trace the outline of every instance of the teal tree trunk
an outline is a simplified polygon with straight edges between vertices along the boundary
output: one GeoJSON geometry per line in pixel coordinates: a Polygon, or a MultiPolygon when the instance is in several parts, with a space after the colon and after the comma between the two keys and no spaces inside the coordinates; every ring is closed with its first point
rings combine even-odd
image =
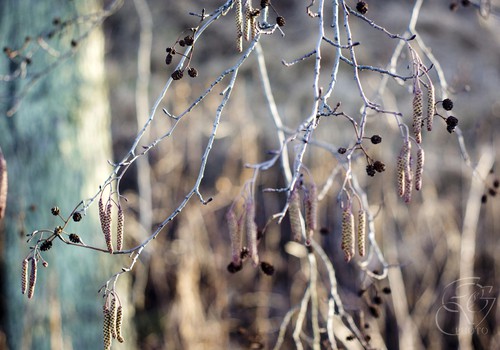
{"type": "MultiPolygon", "coordinates": [[[[40,79],[23,98],[15,114],[7,116],[31,76],[44,70],[57,60],[53,53],[39,48],[30,59],[26,78],[0,82],[0,146],[8,163],[9,186],[6,215],[0,223],[1,293],[0,348],[17,349],[98,349],[103,347],[102,330],[102,297],[96,292],[116,269],[110,255],[78,247],[69,246],[56,239],[51,249],[41,254],[48,263],[46,268],[39,265],[35,294],[32,300],[21,294],[21,263],[30,250],[26,235],[36,229],[52,229],[62,223],[59,218],[51,215],[51,207],[58,206],[66,217],[79,201],[94,195],[112,168],[106,162],[111,159],[110,118],[105,82],[104,55],[104,38],[100,28],[94,29],[86,40],[70,41],[83,33],[83,27],[74,26],[46,41],[61,53],[73,49],[77,53],[40,79]]],[[[80,14],[92,13],[98,10],[96,1],[65,1],[2,0],[0,4],[0,45],[15,49],[23,46],[26,36],[31,36],[29,49],[37,48],[36,37],[54,29],[61,23],[80,14]]],[[[79,223],[71,222],[67,229],[79,235],[87,243],[104,247],[95,204],[79,223]]],[[[0,76],[15,71],[23,59],[18,57],[13,62],[4,55],[0,59],[0,76]]]]}

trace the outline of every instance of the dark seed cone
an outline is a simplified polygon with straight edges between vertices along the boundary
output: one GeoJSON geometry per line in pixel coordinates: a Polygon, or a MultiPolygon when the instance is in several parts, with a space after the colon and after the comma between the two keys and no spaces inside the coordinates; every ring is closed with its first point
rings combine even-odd
{"type": "Polygon", "coordinates": [[[193,67],[189,67],[188,70],[188,75],[193,78],[197,77],[198,75],[198,71],[193,67]]]}
{"type": "Polygon", "coordinates": [[[286,22],[284,17],[280,16],[279,15],[276,19],[276,23],[281,27],[285,26],[286,22]]]}
{"type": "Polygon", "coordinates": [[[343,250],[345,257],[345,261],[348,262],[351,260],[354,255],[355,251],[354,238],[354,218],[350,210],[351,209],[344,209],[342,216],[342,238],[341,249],[343,250]]]}
{"type": "Polygon", "coordinates": [[[442,105],[445,110],[448,111],[452,110],[454,105],[452,100],[448,98],[447,98],[442,101],[442,105]]]}
{"type": "Polygon", "coordinates": [[[28,298],[32,298],[34,294],[37,276],[37,261],[34,257],[31,260],[31,267],[29,280],[28,293],[28,298]]]}
{"type": "Polygon", "coordinates": [[[422,122],[423,106],[423,94],[421,89],[417,89],[414,94],[413,105],[413,130],[416,142],[420,144],[422,140],[421,135],[422,122]]]}
{"type": "Polygon", "coordinates": [[[28,259],[24,259],[22,262],[21,284],[21,288],[22,294],[25,294],[27,292],[28,282],[28,259]]]}
{"type": "Polygon", "coordinates": [[[76,234],[75,233],[71,233],[69,236],[70,241],[74,243],[81,243],[81,241],[80,237],[76,234]]]}
{"type": "Polygon", "coordinates": [[[367,3],[363,1],[359,1],[356,5],[356,9],[359,13],[363,14],[363,15],[367,13],[368,9],[368,5],[367,3]]]}
{"type": "Polygon", "coordinates": [[[183,78],[183,71],[181,70],[175,70],[171,75],[172,79],[175,80],[179,80],[183,78]]]}
{"type": "Polygon", "coordinates": [[[300,217],[301,213],[300,196],[297,190],[295,189],[291,192],[290,196],[289,211],[288,209],[289,214],[291,230],[292,236],[295,241],[300,242],[302,238],[302,227],[300,217]]]}

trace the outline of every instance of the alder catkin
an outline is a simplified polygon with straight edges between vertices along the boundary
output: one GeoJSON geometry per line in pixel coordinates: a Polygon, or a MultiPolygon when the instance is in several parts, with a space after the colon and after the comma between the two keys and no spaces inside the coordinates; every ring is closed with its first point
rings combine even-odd
{"type": "Polygon", "coordinates": [[[109,253],[113,253],[112,237],[111,222],[111,212],[112,206],[111,202],[107,205],[105,213],[103,217],[104,219],[101,223],[107,248],[109,253]]]}
{"type": "Polygon", "coordinates": [[[398,195],[403,198],[405,191],[405,172],[404,157],[402,153],[401,151],[397,159],[397,181],[398,195]]]}
{"type": "Polygon", "coordinates": [[[117,250],[122,250],[123,244],[124,223],[124,215],[123,210],[121,206],[118,206],[117,219],[117,250]]]}
{"type": "Polygon", "coordinates": [[[28,284],[28,259],[24,259],[22,263],[21,283],[21,288],[22,294],[25,294],[27,290],[28,284]]]}
{"type": "Polygon", "coordinates": [[[253,10],[249,0],[248,2],[247,0],[245,7],[244,31],[244,37],[246,41],[247,41],[251,40],[252,26],[252,12],[253,10]]]}
{"type": "Polygon", "coordinates": [[[246,207],[246,223],[247,243],[249,251],[250,257],[251,257],[253,266],[256,267],[259,265],[259,259],[257,247],[257,226],[255,222],[255,206],[253,200],[248,200],[246,207]]]}
{"type": "Polygon", "coordinates": [[[239,228],[238,221],[235,213],[232,208],[227,212],[226,216],[230,237],[231,242],[232,260],[233,263],[238,266],[241,264],[241,254],[242,242],[241,231],[239,228]]]}
{"type": "Polygon", "coordinates": [[[434,87],[431,82],[429,85],[427,93],[427,130],[432,132],[433,120],[435,113],[435,96],[434,87]]]}
{"type": "Polygon", "coordinates": [[[122,323],[123,317],[122,313],[123,313],[121,304],[119,305],[117,309],[116,316],[116,326],[115,324],[116,332],[116,338],[118,341],[118,342],[122,343],[124,342],[124,338],[123,338],[121,333],[122,329],[122,323]]]}
{"type": "Polygon", "coordinates": [[[103,308],[103,340],[104,348],[105,350],[109,350],[111,347],[112,336],[111,331],[111,318],[110,311],[106,305],[104,305],[103,308]]]}
{"type": "Polygon", "coordinates": [[[413,104],[413,130],[416,142],[420,144],[422,140],[421,133],[422,125],[423,103],[423,94],[421,89],[416,89],[414,93],[413,104]]]}
{"type": "Polygon", "coordinates": [[[2,152],[0,148],[0,220],[4,217],[5,213],[7,199],[8,185],[8,181],[7,164],[2,152]]]}
{"type": "Polygon", "coordinates": [[[415,188],[418,192],[422,187],[422,176],[423,172],[424,160],[425,155],[424,154],[424,150],[420,147],[417,152],[417,161],[415,175],[415,188]]]}
{"type": "Polygon", "coordinates": [[[300,218],[301,212],[300,196],[297,190],[293,189],[290,195],[290,200],[288,212],[289,212],[290,223],[292,236],[295,241],[300,242],[302,237],[302,227],[300,218]]]}
{"type": "Polygon", "coordinates": [[[37,261],[34,257],[31,260],[31,267],[29,279],[28,294],[28,298],[32,298],[34,294],[37,276],[37,261]]]}
{"type": "Polygon", "coordinates": [[[242,0],[236,0],[235,7],[235,12],[236,34],[236,45],[238,53],[243,51],[243,28],[242,7],[242,0]]]}
{"type": "Polygon", "coordinates": [[[116,311],[117,307],[116,302],[116,298],[113,296],[111,299],[109,311],[110,318],[109,321],[110,327],[110,331],[112,338],[116,339],[117,338],[116,325],[116,311]]]}
{"type": "Polygon", "coordinates": [[[317,200],[317,188],[315,184],[311,184],[306,198],[305,205],[306,234],[306,245],[310,245],[311,240],[314,232],[317,228],[317,209],[318,205],[317,200]]]}
{"type": "Polygon", "coordinates": [[[411,166],[412,161],[411,152],[411,143],[407,142],[405,148],[406,149],[405,154],[404,160],[405,164],[405,182],[404,199],[406,203],[411,202],[412,188],[413,174],[411,166]]]}
{"type": "Polygon", "coordinates": [[[366,215],[364,210],[359,210],[358,213],[358,221],[357,234],[358,252],[361,257],[365,256],[365,247],[366,225],[366,215]]]}
{"type": "Polygon", "coordinates": [[[343,209],[342,218],[342,238],[341,249],[343,250],[345,257],[345,261],[348,262],[351,260],[354,255],[355,250],[354,235],[354,217],[350,209],[343,209]]]}

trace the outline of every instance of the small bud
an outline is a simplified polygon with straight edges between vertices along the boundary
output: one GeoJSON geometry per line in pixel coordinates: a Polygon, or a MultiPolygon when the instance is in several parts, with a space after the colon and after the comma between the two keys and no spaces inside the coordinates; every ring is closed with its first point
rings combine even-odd
{"type": "Polygon", "coordinates": [[[265,8],[269,5],[270,1],[268,0],[261,0],[260,4],[261,8],[265,8]]]}
{"type": "Polygon", "coordinates": [[[338,153],[341,154],[345,154],[347,150],[345,149],[347,148],[341,147],[338,149],[338,153]]]}
{"type": "Polygon", "coordinates": [[[55,206],[56,207],[52,207],[51,210],[52,215],[57,216],[60,214],[60,211],[59,207],[55,206]]]}
{"type": "Polygon", "coordinates": [[[276,19],[276,23],[281,27],[285,26],[286,22],[284,17],[280,16],[279,15],[276,19]]]}
{"type": "Polygon", "coordinates": [[[382,290],[383,293],[386,294],[391,294],[391,288],[389,287],[384,287],[382,290]]]}

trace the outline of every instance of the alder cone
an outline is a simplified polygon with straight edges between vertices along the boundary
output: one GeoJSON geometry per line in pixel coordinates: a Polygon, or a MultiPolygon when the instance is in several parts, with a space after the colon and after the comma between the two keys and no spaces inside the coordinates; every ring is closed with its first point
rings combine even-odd
{"type": "Polygon", "coordinates": [[[8,185],[7,168],[7,164],[2,152],[0,148],[0,220],[4,217],[5,213],[7,197],[8,185]]]}

